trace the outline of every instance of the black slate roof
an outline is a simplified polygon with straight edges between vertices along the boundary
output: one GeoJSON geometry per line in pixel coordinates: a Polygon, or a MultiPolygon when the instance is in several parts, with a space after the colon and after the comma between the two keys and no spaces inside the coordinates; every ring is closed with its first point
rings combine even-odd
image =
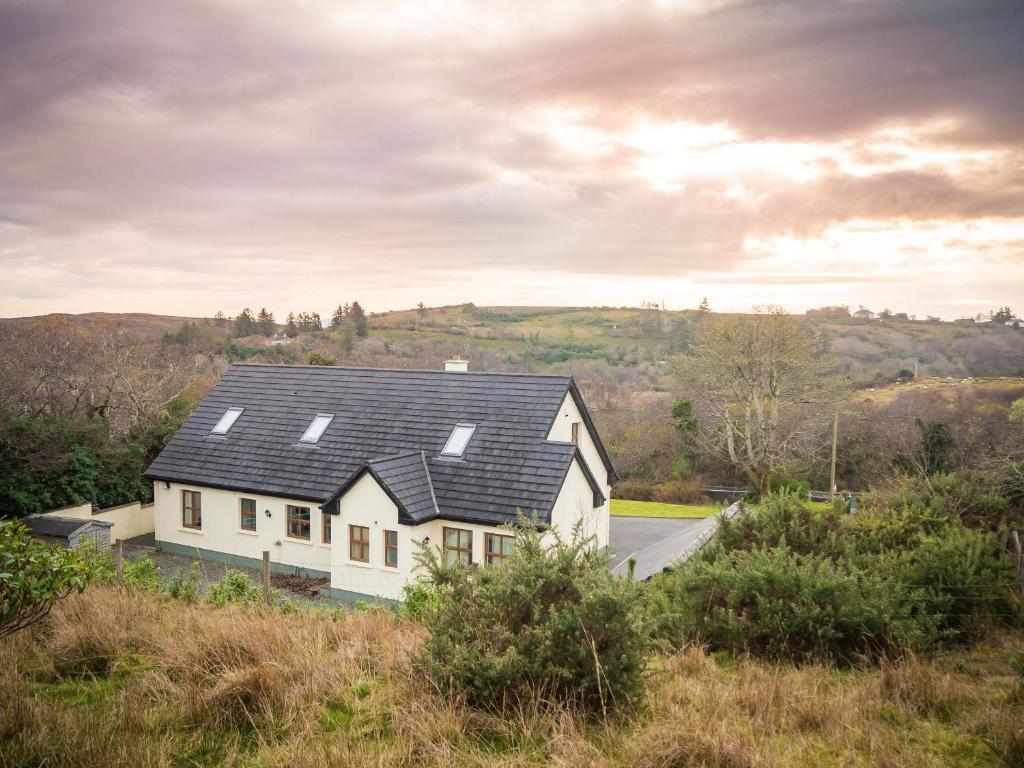
{"type": "MultiPolygon", "coordinates": [[[[597,434],[572,379],[566,376],[345,368],[337,366],[232,365],[146,472],[150,478],[327,503],[369,470],[398,504],[404,522],[414,523],[437,517],[489,523],[514,521],[517,509],[547,518],[578,448],[571,444],[545,440],[567,391],[572,393],[593,435],[597,434]],[[475,423],[476,430],[460,460],[438,457],[456,423],[475,423]],[[335,415],[317,445],[300,445],[299,439],[317,413],[335,415]],[[245,409],[226,436],[209,434],[229,406],[245,409]]],[[[614,474],[603,447],[597,444],[614,483],[614,474]]]]}

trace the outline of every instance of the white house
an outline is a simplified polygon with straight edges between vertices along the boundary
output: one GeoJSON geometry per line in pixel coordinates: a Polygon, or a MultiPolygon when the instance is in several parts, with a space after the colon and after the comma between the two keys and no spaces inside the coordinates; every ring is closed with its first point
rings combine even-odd
{"type": "Polygon", "coordinates": [[[603,546],[608,545],[610,485],[616,480],[614,470],[572,377],[468,372],[464,361],[449,361],[444,371],[361,369],[317,366],[233,365],[146,471],[154,483],[154,524],[157,547],[255,568],[267,550],[274,570],[330,579],[330,595],[344,599],[401,598],[403,585],[414,578],[414,556],[419,542],[438,547],[446,559],[489,566],[507,555],[513,542],[505,525],[516,521],[519,512],[533,516],[567,536],[577,522],[603,546]]]}

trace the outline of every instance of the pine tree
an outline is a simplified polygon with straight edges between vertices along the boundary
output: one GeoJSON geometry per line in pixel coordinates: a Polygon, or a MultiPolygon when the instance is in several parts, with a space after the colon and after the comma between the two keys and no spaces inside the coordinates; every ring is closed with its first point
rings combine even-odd
{"type": "Polygon", "coordinates": [[[346,355],[352,352],[355,343],[351,323],[345,323],[342,327],[342,332],[340,342],[340,346],[342,350],[346,355]]]}
{"type": "Polygon", "coordinates": [[[276,324],[274,315],[265,308],[261,308],[257,321],[260,331],[263,335],[268,337],[274,334],[276,330],[276,324]]]}
{"type": "Polygon", "coordinates": [[[703,313],[709,313],[711,312],[709,304],[707,297],[704,297],[701,301],[698,307],[698,312],[703,313]]]}
{"type": "Polygon", "coordinates": [[[345,307],[339,304],[333,313],[330,325],[331,329],[337,329],[343,324],[346,318],[346,314],[345,307]]]}
{"type": "Polygon", "coordinates": [[[287,337],[292,338],[296,337],[299,332],[296,322],[294,313],[290,312],[289,311],[284,332],[287,337]]]}
{"type": "Polygon", "coordinates": [[[310,322],[311,330],[316,331],[322,331],[323,327],[321,319],[319,313],[313,312],[310,316],[310,322]]]}
{"type": "Polygon", "coordinates": [[[233,336],[242,337],[252,335],[257,332],[258,327],[252,312],[250,308],[246,307],[234,320],[233,336]]]}
{"type": "Polygon", "coordinates": [[[368,321],[365,313],[358,301],[353,301],[349,313],[353,323],[356,335],[360,338],[366,338],[368,335],[368,321]]]}

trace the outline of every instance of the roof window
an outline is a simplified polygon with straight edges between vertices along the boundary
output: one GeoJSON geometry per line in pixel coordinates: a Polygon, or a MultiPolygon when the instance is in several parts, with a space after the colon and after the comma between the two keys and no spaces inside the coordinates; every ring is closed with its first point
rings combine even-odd
{"type": "Polygon", "coordinates": [[[225,435],[232,427],[244,410],[243,408],[235,407],[230,407],[225,412],[211,431],[211,434],[220,435],[225,435]]]}
{"type": "Polygon", "coordinates": [[[335,416],[332,414],[318,413],[300,439],[300,442],[310,444],[316,444],[335,416]]]}
{"type": "Polygon", "coordinates": [[[477,425],[471,424],[456,424],[443,449],[441,455],[447,457],[461,457],[474,433],[477,425]]]}

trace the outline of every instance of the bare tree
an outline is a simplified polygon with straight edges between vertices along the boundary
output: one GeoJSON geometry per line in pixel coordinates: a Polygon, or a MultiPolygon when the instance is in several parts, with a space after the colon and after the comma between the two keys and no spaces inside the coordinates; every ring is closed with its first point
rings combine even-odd
{"type": "Polygon", "coordinates": [[[700,435],[702,449],[724,454],[760,493],[768,492],[772,470],[795,460],[811,457],[827,443],[827,426],[842,389],[831,374],[832,362],[820,352],[820,343],[805,324],[778,307],[755,308],[754,315],[709,315],[700,325],[689,354],[677,360],[674,368],[681,384],[695,395],[704,423],[700,435]]]}

